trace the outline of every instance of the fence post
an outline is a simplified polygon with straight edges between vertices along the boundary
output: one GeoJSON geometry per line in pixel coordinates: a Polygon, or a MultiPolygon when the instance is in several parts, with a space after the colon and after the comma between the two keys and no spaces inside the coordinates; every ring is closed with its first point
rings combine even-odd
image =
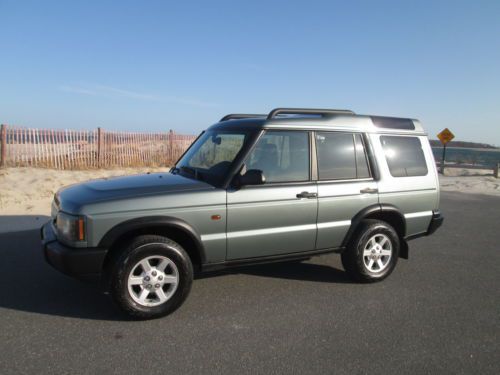
{"type": "Polygon", "coordinates": [[[7,126],[3,124],[2,124],[0,128],[1,150],[0,155],[0,167],[4,167],[6,164],[7,153],[6,151],[7,139],[6,130],[7,126]]]}
{"type": "Polygon", "coordinates": [[[446,148],[446,144],[444,144],[443,147],[442,159],[441,161],[440,172],[443,176],[444,175],[445,165],[446,148]]]}
{"type": "Polygon", "coordinates": [[[97,167],[100,168],[101,168],[102,160],[102,132],[101,127],[98,127],[97,130],[97,167]]]}
{"type": "Polygon", "coordinates": [[[174,131],[171,129],[169,132],[169,160],[170,158],[169,163],[172,164],[173,164],[174,160],[173,145],[174,131]]]}
{"type": "Polygon", "coordinates": [[[498,162],[497,161],[496,166],[494,169],[494,176],[495,178],[499,178],[499,174],[500,162],[498,162]]]}

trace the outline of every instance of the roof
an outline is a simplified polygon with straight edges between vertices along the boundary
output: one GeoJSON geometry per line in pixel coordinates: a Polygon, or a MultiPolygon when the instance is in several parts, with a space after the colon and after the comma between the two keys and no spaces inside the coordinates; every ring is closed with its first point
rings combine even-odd
{"type": "Polygon", "coordinates": [[[295,109],[277,109],[272,111],[269,115],[251,115],[243,114],[227,115],[219,122],[213,125],[210,129],[227,130],[233,130],[237,129],[246,130],[275,129],[297,129],[320,130],[331,130],[378,133],[417,134],[422,135],[426,134],[419,121],[414,119],[380,116],[358,115],[348,111],[342,110],[315,110],[309,109],[305,110],[295,109]],[[284,116],[280,113],[292,113],[294,117],[288,116],[284,116]],[[272,114],[277,112],[280,114],[273,117],[272,114]],[[305,111],[302,116],[300,111],[305,111]]]}

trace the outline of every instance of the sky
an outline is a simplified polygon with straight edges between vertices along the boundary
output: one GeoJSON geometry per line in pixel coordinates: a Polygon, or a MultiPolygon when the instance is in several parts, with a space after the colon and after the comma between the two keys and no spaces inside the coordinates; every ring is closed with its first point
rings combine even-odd
{"type": "Polygon", "coordinates": [[[152,1],[49,1],[0,0],[0,122],[31,127],[91,129],[99,126],[109,130],[162,131],[172,130],[184,134],[196,134],[228,113],[267,113],[275,107],[350,108],[357,113],[419,118],[433,140],[441,129],[448,127],[458,140],[484,142],[500,146],[500,1],[383,1],[271,1],[152,1]]]}

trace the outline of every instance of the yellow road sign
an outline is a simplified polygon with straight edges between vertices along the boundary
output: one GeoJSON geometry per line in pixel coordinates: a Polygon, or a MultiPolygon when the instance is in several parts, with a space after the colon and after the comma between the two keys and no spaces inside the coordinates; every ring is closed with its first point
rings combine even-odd
{"type": "Polygon", "coordinates": [[[443,145],[445,145],[453,139],[455,138],[454,134],[447,128],[446,128],[440,132],[437,136],[443,145]]]}

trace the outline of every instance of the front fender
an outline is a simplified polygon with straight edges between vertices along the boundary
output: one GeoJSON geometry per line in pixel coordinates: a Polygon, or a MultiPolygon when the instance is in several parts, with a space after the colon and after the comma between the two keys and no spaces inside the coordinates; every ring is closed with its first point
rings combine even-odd
{"type": "Polygon", "coordinates": [[[98,247],[109,248],[120,238],[128,233],[143,229],[154,228],[174,229],[180,231],[189,237],[194,244],[195,248],[194,250],[198,253],[202,264],[206,262],[206,255],[204,247],[199,234],[197,232],[190,224],[183,220],[178,218],[166,216],[148,216],[128,220],[116,225],[105,234],[100,241],[98,247]]]}

